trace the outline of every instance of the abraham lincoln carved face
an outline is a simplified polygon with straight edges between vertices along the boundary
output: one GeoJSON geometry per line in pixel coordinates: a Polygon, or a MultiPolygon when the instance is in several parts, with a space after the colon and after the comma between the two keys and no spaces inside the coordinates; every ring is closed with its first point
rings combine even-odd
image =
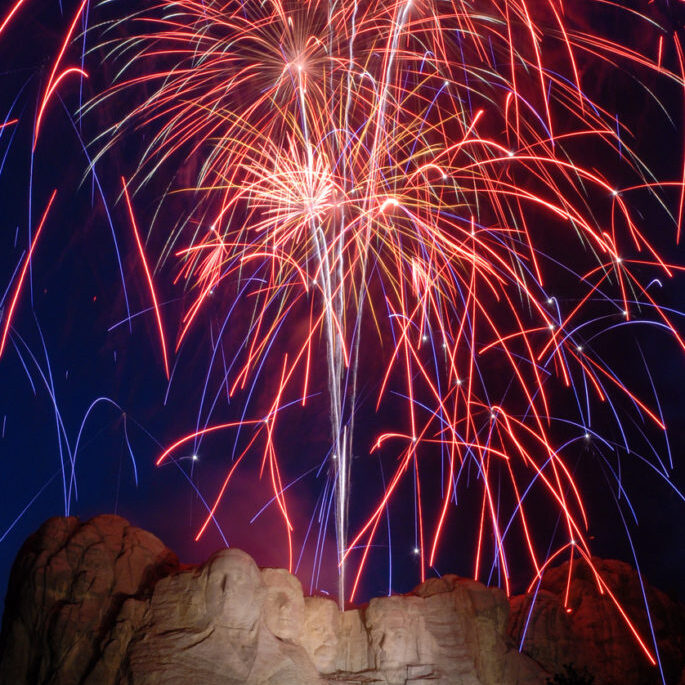
{"type": "Polygon", "coordinates": [[[370,645],[376,668],[383,670],[398,669],[410,664],[416,664],[419,660],[416,632],[416,624],[406,605],[406,597],[385,597],[372,599],[365,613],[365,621],[370,637],[370,645]]]}

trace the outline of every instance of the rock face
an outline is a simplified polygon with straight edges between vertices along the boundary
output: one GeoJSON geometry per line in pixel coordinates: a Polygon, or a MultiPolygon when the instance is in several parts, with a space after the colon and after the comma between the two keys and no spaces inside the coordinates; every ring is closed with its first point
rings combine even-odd
{"type": "Polygon", "coordinates": [[[2,656],[0,667],[0,682],[4,684],[47,683],[57,685],[86,682],[101,683],[97,674],[105,671],[107,660],[115,662],[130,638],[141,607],[148,601],[156,580],[179,568],[176,556],[151,534],[131,526],[123,519],[113,516],[100,516],[84,524],[73,518],[53,518],[26,541],[15,562],[10,578],[1,638],[2,656]]]}
{"type": "Polygon", "coordinates": [[[113,682],[137,685],[185,685],[189,682],[239,684],[307,685],[319,682],[318,674],[303,648],[294,639],[301,629],[304,612],[304,602],[299,582],[285,571],[273,569],[261,573],[250,556],[238,549],[226,549],[216,554],[201,568],[182,571],[158,581],[142,622],[130,642],[113,682]],[[270,604],[272,611],[267,617],[265,610],[270,604]]]}
{"type": "MultiPolygon", "coordinates": [[[[406,685],[543,685],[546,676],[568,661],[589,666],[593,673],[609,673],[614,680],[597,680],[597,685],[641,685],[651,680],[634,678],[636,672],[654,675],[628,639],[613,647],[617,617],[594,613],[589,587],[571,595],[573,614],[560,609],[558,582],[564,571],[549,570],[532,612],[524,645],[531,656],[520,654],[507,634],[507,626],[519,640],[531,598],[515,598],[513,616],[504,592],[453,576],[428,580],[409,595],[375,598],[366,606],[340,613],[332,599],[304,596],[298,579],[282,569],[259,569],[249,555],[235,548],[219,551],[200,567],[181,567],[173,554],[153,536],[114,516],[100,516],[82,525],[74,518],[50,520],[26,542],[13,567],[0,640],[0,685],[189,685],[311,685],[328,683],[406,685]],[[599,659],[627,659],[628,666],[597,669],[599,659]]],[[[671,621],[659,629],[678,630],[681,642],[683,624],[671,621]]],[[[682,652],[682,643],[674,646],[673,663],[682,652]]],[[[626,570],[617,568],[618,585],[626,570]]]]}
{"type": "Polygon", "coordinates": [[[187,685],[190,681],[206,685],[312,685],[325,682],[348,683],[498,685],[539,685],[543,673],[531,660],[512,649],[505,636],[508,603],[502,592],[451,576],[422,584],[413,595],[376,598],[366,607],[341,613],[331,599],[304,596],[299,581],[283,569],[259,569],[249,555],[237,549],[222,550],[198,568],[181,568],[173,554],[153,536],[114,516],[100,516],[82,525],[74,518],[50,520],[26,542],[16,562],[11,577],[0,646],[0,685],[44,684],[57,685],[187,685]]]}
{"type": "MultiPolygon", "coordinates": [[[[569,575],[569,563],[547,570],[537,593],[512,598],[509,631],[517,644],[523,643],[523,650],[549,671],[559,670],[560,664],[573,663],[595,675],[595,685],[647,685],[665,682],[669,685],[685,685],[685,607],[671,600],[662,592],[645,584],[644,589],[650,611],[655,638],[658,644],[663,680],[658,667],[651,666],[635,637],[608,594],[599,595],[593,571],[584,560],[575,560],[571,569],[571,582],[566,606],[564,602],[569,575]]],[[[622,608],[651,653],[655,653],[651,629],[647,617],[642,589],[637,571],[621,561],[593,559],[593,564],[612,592],[620,601],[622,608]]]]}

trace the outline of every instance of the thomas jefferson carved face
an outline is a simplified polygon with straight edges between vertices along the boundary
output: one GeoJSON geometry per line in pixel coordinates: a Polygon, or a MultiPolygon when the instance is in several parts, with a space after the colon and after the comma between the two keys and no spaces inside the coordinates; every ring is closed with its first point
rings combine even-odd
{"type": "Polygon", "coordinates": [[[264,607],[264,621],[271,632],[277,637],[283,640],[295,640],[299,637],[303,627],[305,607],[302,588],[297,578],[283,569],[267,569],[262,570],[262,578],[266,587],[266,597],[264,607]]]}
{"type": "Polygon", "coordinates": [[[208,614],[213,618],[215,624],[230,629],[248,631],[255,627],[260,617],[264,595],[264,589],[259,570],[252,558],[243,551],[232,548],[220,551],[210,562],[205,595],[208,614]]]}
{"type": "Polygon", "coordinates": [[[301,642],[319,673],[333,673],[336,669],[341,626],[341,616],[336,604],[333,600],[320,597],[306,597],[305,602],[305,610],[304,627],[301,642]]]}

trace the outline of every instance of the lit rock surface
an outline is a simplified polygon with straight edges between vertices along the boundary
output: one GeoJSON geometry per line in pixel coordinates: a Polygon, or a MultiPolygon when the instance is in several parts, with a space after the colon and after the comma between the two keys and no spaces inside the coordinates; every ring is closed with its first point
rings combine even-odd
{"type": "MultiPolygon", "coordinates": [[[[309,685],[330,683],[397,685],[544,685],[546,676],[568,661],[590,666],[598,685],[641,685],[654,676],[620,625],[620,618],[599,606],[586,578],[580,578],[578,594],[571,594],[574,613],[568,615],[561,607],[558,585],[565,571],[550,570],[531,617],[525,646],[530,655],[520,654],[507,634],[507,626],[519,640],[522,621],[528,614],[529,599],[515,598],[513,616],[504,592],[453,576],[428,580],[409,595],[375,598],[366,606],[341,613],[332,599],[304,596],[299,581],[283,569],[259,569],[249,555],[237,549],[221,550],[200,567],[181,568],[173,554],[155,537],[114,516],[99,516],[83,525],[75,519],[52,519],[24,544],[13,568],[0,641],[0,685],[309,685]]],[[[680,630],[668,657],[674,665],[683,651],[683,625],[672,611],[661,630],[680,630]]],[[[631,569],[606,564],[607,579],[621,593],[631,569]]]]}
{"type": "MultiPolygon", "coordinates": [[[[656,685],[663,682],[658,669],[651,666],[608,594],[599,595],[593,573],[584,561],[576,560],[573,564],[568,604],[565,609],[564,600],[569,570],[568,563],[546,571],[531,612],[531,594],[512,598],[509,631],[519,645],[525,629],[524,650],[548,670],[559,670],[560,664],[573,663],[580,668],[584,667],[596,677],[595,685],[656,685]]],[[[685,685],[685,607],[645,583],[644,587],[652,619],[652,624],[657,642],[665,681],[669,685],[685,685]]],[[[594,559],[593,563],[653,654],[654,650],[651,630],[647,620],[642,590],[637,572],[623,561],[594,559]]]]}
{"type": "Polygon", "coordinates": [[[193,681],[204,685],[233,684],[306,685],[319,682],[318,674],[303,648],[292,639],[301,629],[304,612],[304,602],[300,583],[286,571],[270,569],[262,573],[248,554],[236,549],[227,549],[217,553],[199,569],[187,570],[160,580],[154,590],[145,622],[132,639],[121,666],[118,682],[140,685],[187,685],[193,681]],[[268,606],[272,610],[267,620],[265,610],[268,606]],[[294,619],[300,620],[295,629],[294,619]]]}

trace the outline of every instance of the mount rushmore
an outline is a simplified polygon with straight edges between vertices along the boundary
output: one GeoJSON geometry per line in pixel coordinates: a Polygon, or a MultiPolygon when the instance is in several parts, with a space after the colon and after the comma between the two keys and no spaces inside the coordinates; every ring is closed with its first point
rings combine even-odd
{"type": "MultiPolygon", "coordinates": [[[[199,567],[183,567],[159,539],[116,516],[102,515],[82,524],[74,517],[49,519],[25,544],[13,566],[0,639],[0,685],[47,683],[54,685],[219,685],[311,685],[325,683],[412,685],[543,685],[549,675],[569,660],[594,670],[597,685],[660,682],[657,674],[622,631],[620,620],[595,607],[588,620],[587,588],[582,597],[571,597],[583,625],[576,627],[552,589],[542,589],[533,611],[528,596],[508,600],[503,591],[452,575],[426,580],[410,594],[375,598],[366,605],[341,612],[334,601],[323,596],[305,597],[298,579],[283,569],[260,569],[248,554],[235,548],[221,550],[199,567]],[[587,634],[588,622],[597,621],[593,634],[587,634]],[[521,640],[523,623],[529,624],[525,640],[521,640]]],[[[672,683],[681,682],[684,609],[650,590],[665,607],[658,607],[666,640],[662,650],[672,683]]]]}

